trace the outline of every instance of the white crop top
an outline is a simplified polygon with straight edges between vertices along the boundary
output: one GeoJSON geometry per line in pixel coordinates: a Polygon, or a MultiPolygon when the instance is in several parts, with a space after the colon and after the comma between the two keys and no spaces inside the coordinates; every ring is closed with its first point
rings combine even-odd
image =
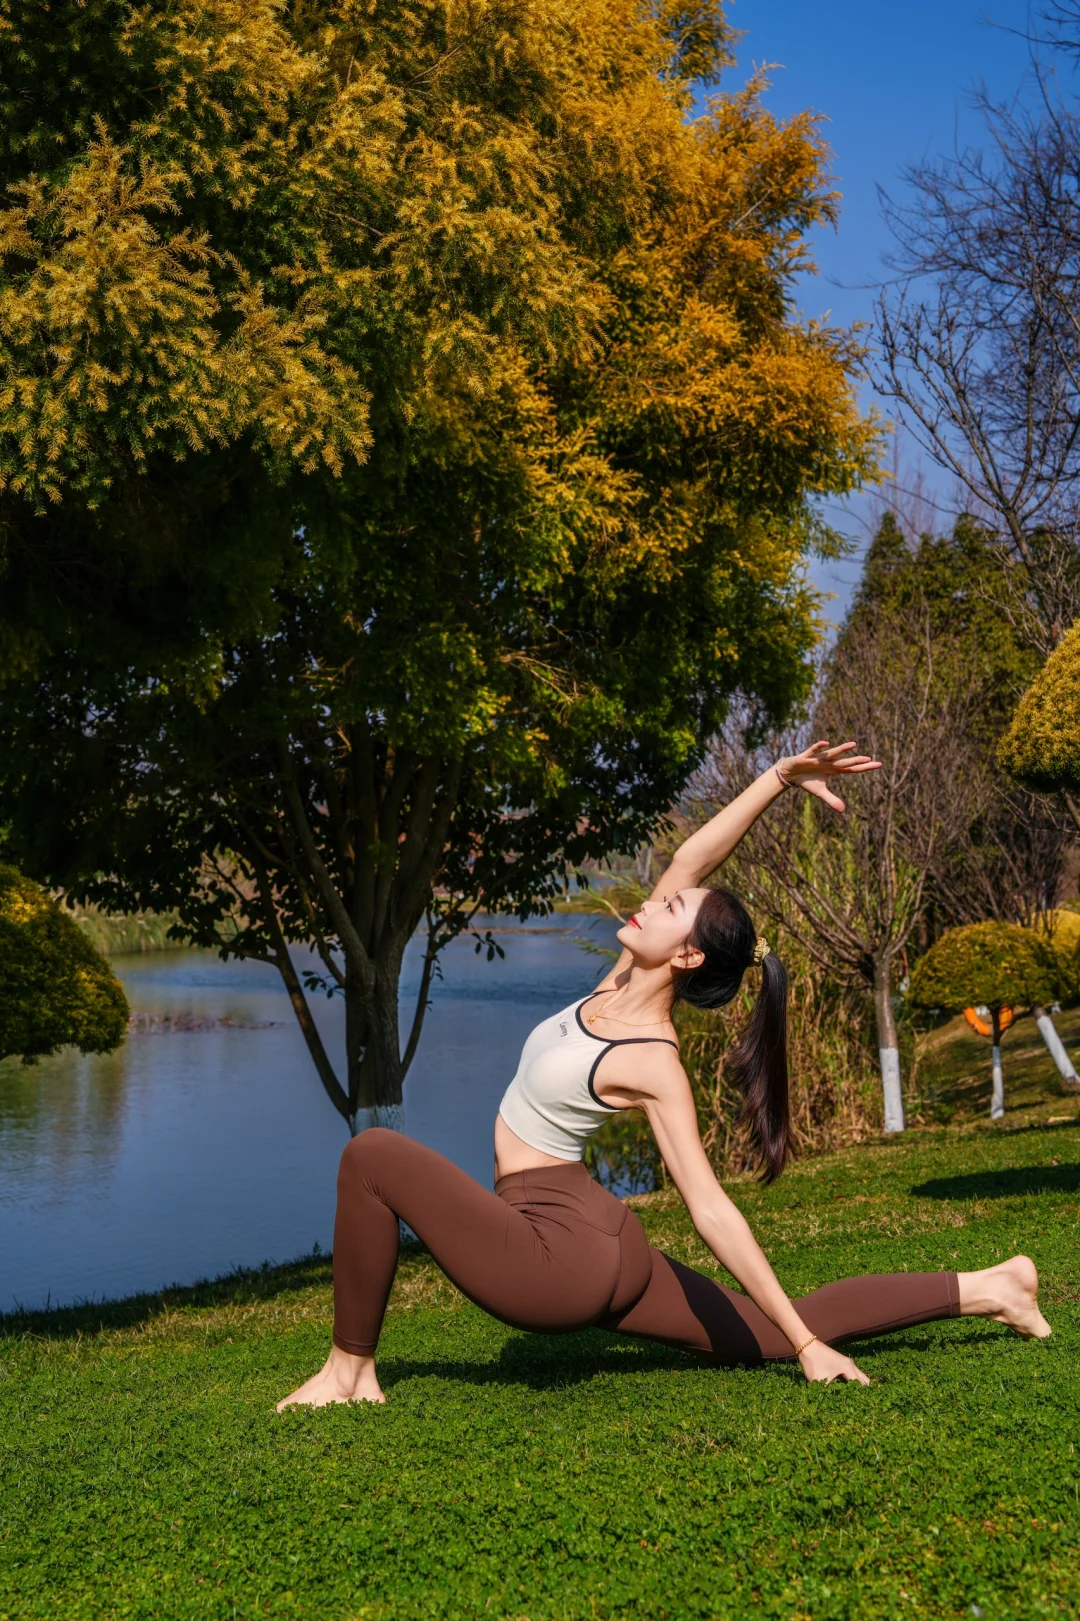
{"type": "Polygon", "coordinates": [[[593,1034],[584,1023],[580,1009],[592,996],[583,998],[536,1026],[525,1043],[516,1073],[501,1102],[498,1112],[512,1132],[530,1146],[553,1157],[580,1162],[588,1140],[618,1108],[600,1101],[593,1085],[599,1062],[612,1046],[659,1041],[677,1048],[677,1043],[666,1038],[629,1038],[617,1041],[593,1034]]]}

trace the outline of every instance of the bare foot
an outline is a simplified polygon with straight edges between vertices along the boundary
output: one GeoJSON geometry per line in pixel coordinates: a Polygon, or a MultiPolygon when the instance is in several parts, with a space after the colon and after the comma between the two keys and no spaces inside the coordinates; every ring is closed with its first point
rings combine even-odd
{"type": "Polygon", "coordinates": [[[386,1398],[377,1381],[374,1358],[356,1356],[340,1350],[335,1345],[323,1369],[276,1405],[278,1413],[293,1405],[309,1405],[317,1407],[338,1403],[361,1401],[385,1403],[386,1398]]]}
{"type": "Polygon", "coordinates": [[[1051,1328],[1039,1309],[1037,1302],[1038,1276],[1034,1263],[1025,1255],[1017,1255],[998,1265],[979,1272],[961,1274],[961,1312],[985,1316],[1008,1325],[1022,1338],[1047,1338],[1051,1333],[1051,1328]]]}

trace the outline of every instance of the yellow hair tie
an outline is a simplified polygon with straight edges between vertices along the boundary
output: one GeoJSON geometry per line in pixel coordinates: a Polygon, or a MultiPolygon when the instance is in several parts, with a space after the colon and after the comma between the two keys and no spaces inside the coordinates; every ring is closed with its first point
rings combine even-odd
{"type": "Polygon", "coordinates": [[[770,946],[767,940],[763,936],[758,936],[756,942],[753,958],[754,965],[760,965],[763,960],[770,952],[770,946]]]}

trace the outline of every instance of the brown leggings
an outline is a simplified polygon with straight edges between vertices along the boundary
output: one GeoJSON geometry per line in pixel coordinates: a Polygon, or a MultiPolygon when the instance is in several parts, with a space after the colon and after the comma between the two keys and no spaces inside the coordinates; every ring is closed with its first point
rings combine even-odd
{"type": "MultiPolygon", "coordinates": [[[[334,1345],[358,1355],[374,1352],[396,1269],[401,1217],[414,1231],[450,1279],[476,1304],[511,1326],[548,1334],[594,1326],[669,1344],[727,1365],[792,1356],[791,1343],[750,1299],[651,1249],[636,1215],[593,1180],[581,1162],[503,1176],[491,1193],[439,1154],[395,1132],[373,1128],[352,1139],[341,1158],[333,1254],[335,1299],[334,1345]]],[[[956,1272],[872,1274],[838,1281],[795,1301],[801,1319],[826,1342],[837,1342],[960,1314],[956,1272]]]]}

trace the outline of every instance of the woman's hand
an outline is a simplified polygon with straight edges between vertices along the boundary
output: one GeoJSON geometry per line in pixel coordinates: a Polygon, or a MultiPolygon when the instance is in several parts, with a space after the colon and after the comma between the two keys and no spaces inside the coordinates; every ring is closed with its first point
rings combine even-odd
{"type": "Polygon", "coordinates": [[[799,1362],[808,1381],[819,1381],[827,1384],[836,1379],[870,1385],[870,1378],[859,1370],[852,1360],[819,1340],[815,1340],[799,1355],[799,1362]]]}
{"type": "Polygon", "coordinates": [[[831,748],[827,741],[819,741],[796,756],[783,759],[777,763],[782,779],[813,794],[841,814],[846,810],[845,802],[827,786],[827,778],[843,775],[852,775],[881,768],[882,763],[866,755],[852,755],[848,752],[856,747],[854,740],[831,748]]]}

